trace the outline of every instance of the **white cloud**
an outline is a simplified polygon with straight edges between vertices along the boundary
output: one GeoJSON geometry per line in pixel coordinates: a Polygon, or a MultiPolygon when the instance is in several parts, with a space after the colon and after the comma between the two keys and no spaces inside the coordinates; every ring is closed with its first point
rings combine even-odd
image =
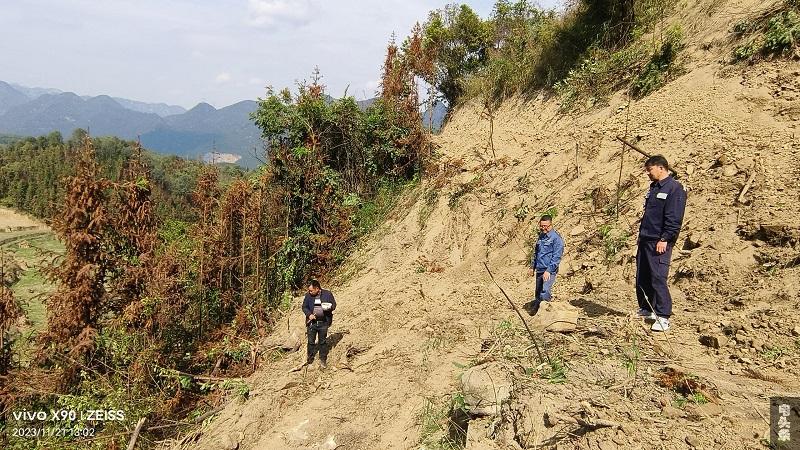
{"type": "Polygon", "coordinates": [[[311,0],[248,0],[248,8],[249,16],[247,22],[248,24],[259,27],[272,27],[283,23],[298,24],[303,24],[309,21],[311,16],[311,0]]]}
{"type": "Polygon", "coordinates": [[[216,76],[215,81],[217,83],[225,83],[231,80],[232,78],[230,73],[226,72],[221,72],[223,73],[220,73],[216,76]]]}
{"type": "Polygon", "coordinates": [[[265,83],[266,82],[262,79],[258,77],[252,77],[248,79],[248,84],[252,85],[263,86],[265,83]]]}

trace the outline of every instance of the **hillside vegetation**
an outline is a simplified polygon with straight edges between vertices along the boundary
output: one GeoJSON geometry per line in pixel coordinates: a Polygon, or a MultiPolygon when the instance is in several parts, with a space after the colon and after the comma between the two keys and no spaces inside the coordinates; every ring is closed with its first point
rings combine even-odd
{"type": "MultiPolygon", "coordinates": [[[[769,439],[769,398],[798,391],[800,335],[794,315],[800,298],[797,213],[790,205],[799,194],[793,162],[797,154],[798,63],[791,51],[765,54],[747,64],[736,63],[733,53],[742,41],[735,24],[790,11],[794,4],[741,0],[674,4],[650,30],[681,29],[681,68],[641,98],[630,91],[631,77],[601,101],[579,96],[574,102],[557,90],[519,91],[493,107],[489,121],[484,97],[455,96],[460,104],[437,139],[436,171],[402,196],[390,217],[344,265],[329,285],[338,301],[330,370],[310,366],[296,371],[304,352],[285,354],[250,377],[251,397],[246,401],[232,399],[214,420],[172,442],[172,448],[298,449],[303,448],[561,448],[600,449],[767,448],[769,439]],[[665,154],[689,192],[687,217],[673,261],[670,281],[676,301],[672,331],[655,335],[634,314],[636,306],[633,285],[637,228],[648,181],[642,171],[643,157],[616,140],[618,135],[648,152],[665,154]],[[578,315],[576,328],[566,333],[544,331],[539,319],[525,315],[542,354],[485,269],[520,307],[532,297],[532,280],[525,275],[537,218],[544,212],[556,214],[555,224],[567,241],[567,253],[556,285],[555,302],[578,315]],[[475,404],[475,385],[485,389],[484,409],[475,404]]],[[[303,335],[297,298],[283,328],[261,342],[263,348],[289,348],[303,335]]],[[[655,55],[662,49],[659,32],[642,37],[657,40],[655,55]]],[[[416,48],[412,38],[400,51],[416,48]]]]}
{"type": "MultiPolygon", "coordinates": [[[[754,0],[705,0],[694,2],[580,0],[560,14],[521,2],[498,1],[490,18],[479,18],[466,4],[435,11],[402,42],[390,41],[384,62],[380,99],[362,110],[352,97],[329,102],[318,72],[294,90],[268,90],[252,117],[270,149],[270,163],[224,181],[218,166],[199,166],[183,207],[170,208],[156,191],[158,165],[137,148],[126,150],[113,171],[102,162],[103,140],[21,141],[10,145],[67,151],[71,163],[61,188],[48,194],[59,200],[50,224],[65,248],[47,270],[54,287],[47,297],[47,324],[29,340],[19,332],[22,312],[10,282],[0,286],[0,331],[5,344],[0,362],[1,446],[14,448],[123,448],[139,422],[141,446],[190,449],[559,448],[763,448],[768,437],[769,397],[800,390],[800,332],[795,319],[800,289],[796,168],[799,88],[793,1],[763,4],[754,0]],[[617,141],[617,136],[648,152],[665,154],[689,193],[688,213],[671,268],[676,313],[669,333],[655,334],[633,316],[636,231],[648,182],[642,171],[643,157],[617,141]],[[520,307],[533,295],[527,268],[538,216],[550,213],[568,244],[553,302],[578,320],[562,332],[546,331],[541,316],[517,315],[504,296],[520,307]],[[25,439],[13,436],[8,411],[53,409],[125,409],[125,420],[91,424],[95,437],[25,439]],[[309,277],[320,277],[338,301],[328,370],[303,365],[303,330],[298,294],[309,277]],[[419,112],[439,99],[450,105],[449,120],[439,136],[428,135],[419,112]],[[761,50],[737,59],[737,49],[751,41],[761,50]],[[420,96],[419,86],[429,86],[431,96],[420,96]],[[781,41],[779,52],[764,43],[781,41]]],[[[56,173],[49,168],[15,180],[19,187],[56,173]]],[[[31,205],[15,186],[7,199],[31,205]]]]}
{"type": "MultiPolygon", "coordinates": [[[[82,146],[87,135],[84,130],[76,130],[70,138],[65,141],[60,133],[56,132],[37,138],[16,138],[0,147],[0,204],[19,210],[48,221],[63,208],[65,185],[60,181],[75,172],[78,149],[82,146]]],[[[153,195],[159,217],[187,220],[191,219],[189,195],[195,186],[197,176],[203,165],[198,162],[143,151],[142,156],[151,173],[153,184],[153,195]]],[[[136,143],[112,137],[92,138],[92,144],[95,148],[96,158],[105,178],[118,181],[123,167],[135,152],[136,143]]],[[[220,168],[223,179],[227,181],[244,173],[241,168],[225,166],[220,168]]]]}
{"type": "MultiPolygon", "coordinates": [[[[210,413],[228,394],[248,398],[250,388],[242,378],[271,357],[253,343],[276,326],[278,315],[297,288],[312,275],[328,272],[345,258],[357,238],[374,228],[403,185],[416,183],[429,143],[413,98],[416,88],[404,81],[363,110],[352,97],[330,101],[316,73],[310,82],[299,84],[296,92],[269,90],[252,117],[270,148],[270,164],[251,172],[154,156],[135,144],[112,138],[92,138],[80,131],[64,142],[59,134],[19,140],[2,147],[0,165],[5,174],[1,191],[7,204],[46,218],[63,248],[39,248],[46,256],[39,273],[48,279],[38,291],[46,307],[46,324],[28,295],[18,295],[19,283],[29,283],[28,276],[5,279],[0,292],[2,353],[0,361],[0,440],[4,448],[114,448],[127,442],[129,423],[146,417],[150,423],[140,439],[150,441],[172,435],[176,429],[210,413]],[[91,422],[82,417],[70,425],[90,432],[64,436],[21,436],[14,432],[27,423],[12,416],[9,411],[124,409],[125,421],[91,422]]],[[[17,245],[4,261],[3,271],[29,263],[17,245]]]]}

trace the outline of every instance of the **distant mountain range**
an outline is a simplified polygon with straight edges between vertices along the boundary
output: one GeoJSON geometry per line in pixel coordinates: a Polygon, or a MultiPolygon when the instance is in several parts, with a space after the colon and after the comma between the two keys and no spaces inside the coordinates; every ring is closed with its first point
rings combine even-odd
{"type": "Polygon", "coordinates": [[[183,107],[161,103],[148,103],[103,95],[92,97],[46,88],[30,88],[0,81],[0,133],[28,136],[38,136],[59,130],[66,138],[77,128],[88,129],[93,136],[113,135],[125,139],[141,139],[143,147],[162,153],[173,154],[192,159],[233,162],[249,167],[255,167],[261,162],[253,155],[263,153],[260,132],[250,119],[250,114],[257,109],[257,101],[243,101],[218,110],[206,103],[202,103],[187,111],[183,107]]]}
{"type": "MultiPolygon", "coordinates": [[[[219,109],[202,102],[188,111],[181,107],[162,103],[148,103],[104,95],[90,97],[48,88],[31,88],[0,81],[0,133],[27,136],[40,136],[57,130],[67,137],[77,128],[87,129],[95,136],[112,135],[125,139],[140,139],[144,147],[161,153],[172,154],[192,159],[202,158],[207,161],[235,162],[246,167],[256,167],[261,163],[256,155],[264,154],[259,132],[249,115],[257,109],[257,101],[247,100],[219,109]]],[[[433,110],[434,130],[439,128],[446,112],[440,104],[433,110]]],[[[365,108],[376,99],[358,101],[360,107],[365,108]]],[[[427,126],[430,113],[426,111],[424,117],[427,126]]]]}

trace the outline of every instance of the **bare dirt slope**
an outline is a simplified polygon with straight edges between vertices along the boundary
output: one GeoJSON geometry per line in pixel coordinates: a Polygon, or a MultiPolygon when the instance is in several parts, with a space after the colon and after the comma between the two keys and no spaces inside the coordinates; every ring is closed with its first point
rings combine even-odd
{"type": "MultiPolygon", "coordinates": [[[[800,393],[800,330],[795,312],[800,304],[800,253],[799,172],[800,62],[787,61],[732,68],[720,62],[729,55],[728,29],[760,6],[757,1],[717,2],[689,6],[680,13],[689,41],[689,72],[645,99],[631,103],[620,93],[605,106],[569,115],[560,114],[555,99],[507,102],[498,113],[495,125],[496,160],[487,149],[488,125],[476,107],[462,107],[438,138],[442,157],[440,174],[407,194],[388,222],[350,259],[331,287],[339,303],[333,328],[332,368],[321,372],[316,365],[298,372],[288,372],[303,360],[302,350],[266,364],[247,381],[253,388],[249,401],[233,400],[211,423],[185,437],[183,449],[418,448],[421,440],[439,439],[433,425],[437,406],[460,396],[459,377],[468,366],[493,362],[512,381],[511,398],[492,427],[491,439],[477,435],[479,421],[470,422],[471,448],[759,448],[768,428],[769,396],[800,393]],[[686,222],[673,259],[671,280],[676,301],[672,331],[657,336],[631,314],[637,308],[633,288],[635,237],[648,180],[641,170],[643,158],[613,139],[623,134],[647,151],[663,153],[675,166],[689,194],[686,222]],[[555,290],[556,300],[580,308],[577,330],[569,334],[536,332],[563,377],[538,361],[516,317],[483,268],[486,261],[500,284],[519,305],[532,296],[532,283],[525,268],[537,215],[552,207],[557,209],[555,224],[568,244],[555,290]],[[595,430],[554,417],[604,419],[612,425],[595,430]],[[618,181],[622,187],[619,220],[613,215],[618,181]],[[620,183],[620,153],[624,156],[620,183]]],[[[288,327],[303,332],[299,302],[288,327]]]]}
{"type": "Polygon", "coordinates": [[[37,220],[9,209],[0,207],[0,233],[22,230],[42,230],[47,228],[44,224],[37,220]]]}

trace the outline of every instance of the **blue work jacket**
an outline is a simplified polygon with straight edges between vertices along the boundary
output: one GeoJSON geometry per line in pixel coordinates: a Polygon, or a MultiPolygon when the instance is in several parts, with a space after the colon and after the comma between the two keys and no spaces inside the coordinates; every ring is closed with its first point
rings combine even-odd
{"type": "Polygon", "coordinates": [[[560,235],[552,228],[548,233],[540,234],[536,244],[531,263],[531,267],[537,272],[544,272],[557,273],[560,262],[563,254],[564,246],[564,242],[560,235]]]}

